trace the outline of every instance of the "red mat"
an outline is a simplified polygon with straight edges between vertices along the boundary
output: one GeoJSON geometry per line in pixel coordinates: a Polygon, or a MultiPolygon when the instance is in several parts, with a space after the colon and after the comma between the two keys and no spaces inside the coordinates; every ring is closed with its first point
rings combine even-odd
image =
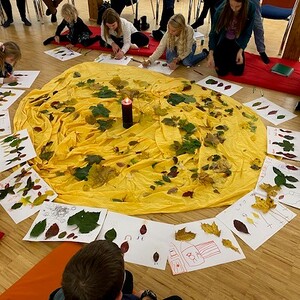
{"type": "MultiPolygon", "coordinates": [[[[149,37],[149,43],[148,47],[143,47],[139,49],[129,49],[127,53],[127,54],[139,56],[150,56],[155,50],[159,44],[159,42],[154,39],[150,36],[151,32],[142,32],[145,34],[149,37]]],[[[111,52],[111,49],[110,49],[100,46],[99,42],[97,42],[86,48],[95,50],[99,50],[105,52],[111,52]]],[[[100,26],[89,26],[89,27],[93,34],[93,36],[102,34],[101,33],[100,26]]],[[[84,47],[80,44],[76,44],[75,47],[82,48],[84,47]]],[[[66,42],[61,42],[63,43],[59,43],[59,45],[64,45],[69,44],[66,42]]],[[[65,34],[69,31],[67,31],[62,34],[65,34]]],[[[162,58],[166,57],[163,54],[162,58]]],[[[55,42],[53,42],[53,44],[58,44],[55,42]]]]}
{"type": "Polygon", "coordinates": [[[266,65],[262,61],[259,55],[249,53],[245,53],[246,65],[244,73],[242,76],[229,75],[221,77],[223,79],[256,86],[286,93],[295,95],[300,96],[300,63],[296,61],[289,60],[277,58],[270,58],[270,63],[266,65]],[[282,76],[271,72],[270,70],[272,66],[277,63],[281,63],[289,66],[294,68],[294,72],[288,77],[282,76]]]}

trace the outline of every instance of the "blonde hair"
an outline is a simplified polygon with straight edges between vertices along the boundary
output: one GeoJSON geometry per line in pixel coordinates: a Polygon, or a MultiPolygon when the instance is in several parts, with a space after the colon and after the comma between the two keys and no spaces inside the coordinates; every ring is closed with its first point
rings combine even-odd
{"type": "Polygon", "coordinates": [[[107,41],[109,34],[109,29],[106,24],[112,24],[116,22],[117,22],[117,27],[116,31],[117,33],[117,37],[121,37],[122,35],[122,31],[121,20],[119,15],[114,9],[110,8],[107,8],[103,14],[102,19],[102,20],[104,27],[104,36],[107,41]]]}
{"type": "Polygon", "coordinates": [[[68,3],[67,3],[63,5],[61,9],[61,14],[64,19],[65,19],[66,16],[70,18],[71,21],[76,22],[78,17],[78,12],[75,6],[72,5],[68,3]]]}
{"type": "MultiPolygon", "coordinates": [[[[187,27],[184,16],[183,15],[179,13],[180,14],[176,14],[171,17],[168,23],[168,27],[170,26],[179,31],[180,33],[176,45],[178,54],[179,53],[183,53],[186,49],[186,43],[188,27],[187,27]]],[[[174,50],[175,46],[175,36],[168,34],[167,47],[172,50],[174,50]]]]}
{"type": "Polygon", "coordinates": [[[14,42],[11,41],[3,43],[0,47],[0,68],[4,74],[5,70],[5,59],[8,57],[13,57],[15,61],[15,63],[19,60],[21,59],[21,51],[19,47],[15,42],[14,42]]]}

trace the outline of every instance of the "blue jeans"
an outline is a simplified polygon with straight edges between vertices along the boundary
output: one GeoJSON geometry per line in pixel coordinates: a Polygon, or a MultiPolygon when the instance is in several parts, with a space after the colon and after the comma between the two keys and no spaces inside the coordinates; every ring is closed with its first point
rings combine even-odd
{"type": "MultiPolygon", "coordinates": [[[[196,64],[201,61],[207,57],[207,55],[206,53],[202,51],[201,53],[195,54],[196,48],[196,43],[194,43],[192,47],[192,50],[188,56],[186,57],[181,61],[184,66],[192,66],[196,64]]],[[[176,48],[173,50],[166,50],[166,59],[167,63],[171,63],[173,60],[173,59],[178,57],[177,51],[176,48]]]]}

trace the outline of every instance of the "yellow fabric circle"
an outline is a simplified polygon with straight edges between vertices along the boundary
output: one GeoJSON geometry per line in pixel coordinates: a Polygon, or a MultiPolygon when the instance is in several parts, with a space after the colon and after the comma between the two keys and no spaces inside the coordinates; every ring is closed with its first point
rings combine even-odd
{"type": "Polygon", "coordinates": [[[41,89],[31,91],[21,102],[17,110],[14,121],[15,130],[27,128],[34,144],[38,156],[31,161],[35,169],[59,195],[56,201],[71,204],[105,208],[130,215],[153,213],[166,213],[187,211],[207,207],[229,205],[254,188],[259,174],[259,169],[265,157],[266,145],[266,129],[262,122],[253,111],[231,98],[201,87],[182,78],[174,78],[134,67],[101,64],[92,62],[88,62],[74,66],[52,80],[41,89]],[[127,96],[133,100],[133,117],[134,125],[128,129],[123,129],[122,120],[121,100],[127,96]]]}

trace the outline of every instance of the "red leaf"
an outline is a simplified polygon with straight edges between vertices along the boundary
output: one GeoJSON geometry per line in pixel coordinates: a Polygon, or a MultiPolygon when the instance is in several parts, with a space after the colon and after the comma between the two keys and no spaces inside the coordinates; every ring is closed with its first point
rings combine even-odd
{"type": "Polygon", "coordinates": [[[4,232],[0,232],[0,240],[4,237],[5,233],[4,232]]]}
{"type": "Polygon", "coordinates": [[[147,228],[145,224],[141,226],[140,231],[140,232],[142,235],[146,234],[147,230],[147,228]]]}
{"type": "Polygon", "coordinates": [[[294,166],[290,165],[287,165],[286,168],[290,170],[298,170],[298,168],[294,166]]]}
{"type": "Polygon", "coordinates": [[[126,241],[122,243],[120,247],[122,253],[125,254],[129,249],[129,245],[127,241],[126,241]]]}
{"type": "Polygon", "coordinates": [[[69,239],[74,237],[76,235],[74,233],[70,233],[67,237],[69,239]]]}
{"type": "Polygon", "coordinates": [[[224,87],[224,90],[227,90],[231,88],[231,85],[228,85],[224,87]]]}
{"type": "Polygon", "coordinates": [[[46,239],[48,239],[55,236],[59,233],[59,228],[57,224],[55,223],[53,224],[52,224],[46,232],[45,235],[46,239]]]}
{"type": "Polygon", "coordinates": [[[271,111],[267,114],[269,115],[273,115],[277,113],[279,111],[271,111]]]}
{"type": "Polygon", "coordinates": [[[191,191],[186,191],[188,192],[184,192],[182,196],[184,197],[188,197],[193,198],[193,193],[195,192],[191,191]]]}

